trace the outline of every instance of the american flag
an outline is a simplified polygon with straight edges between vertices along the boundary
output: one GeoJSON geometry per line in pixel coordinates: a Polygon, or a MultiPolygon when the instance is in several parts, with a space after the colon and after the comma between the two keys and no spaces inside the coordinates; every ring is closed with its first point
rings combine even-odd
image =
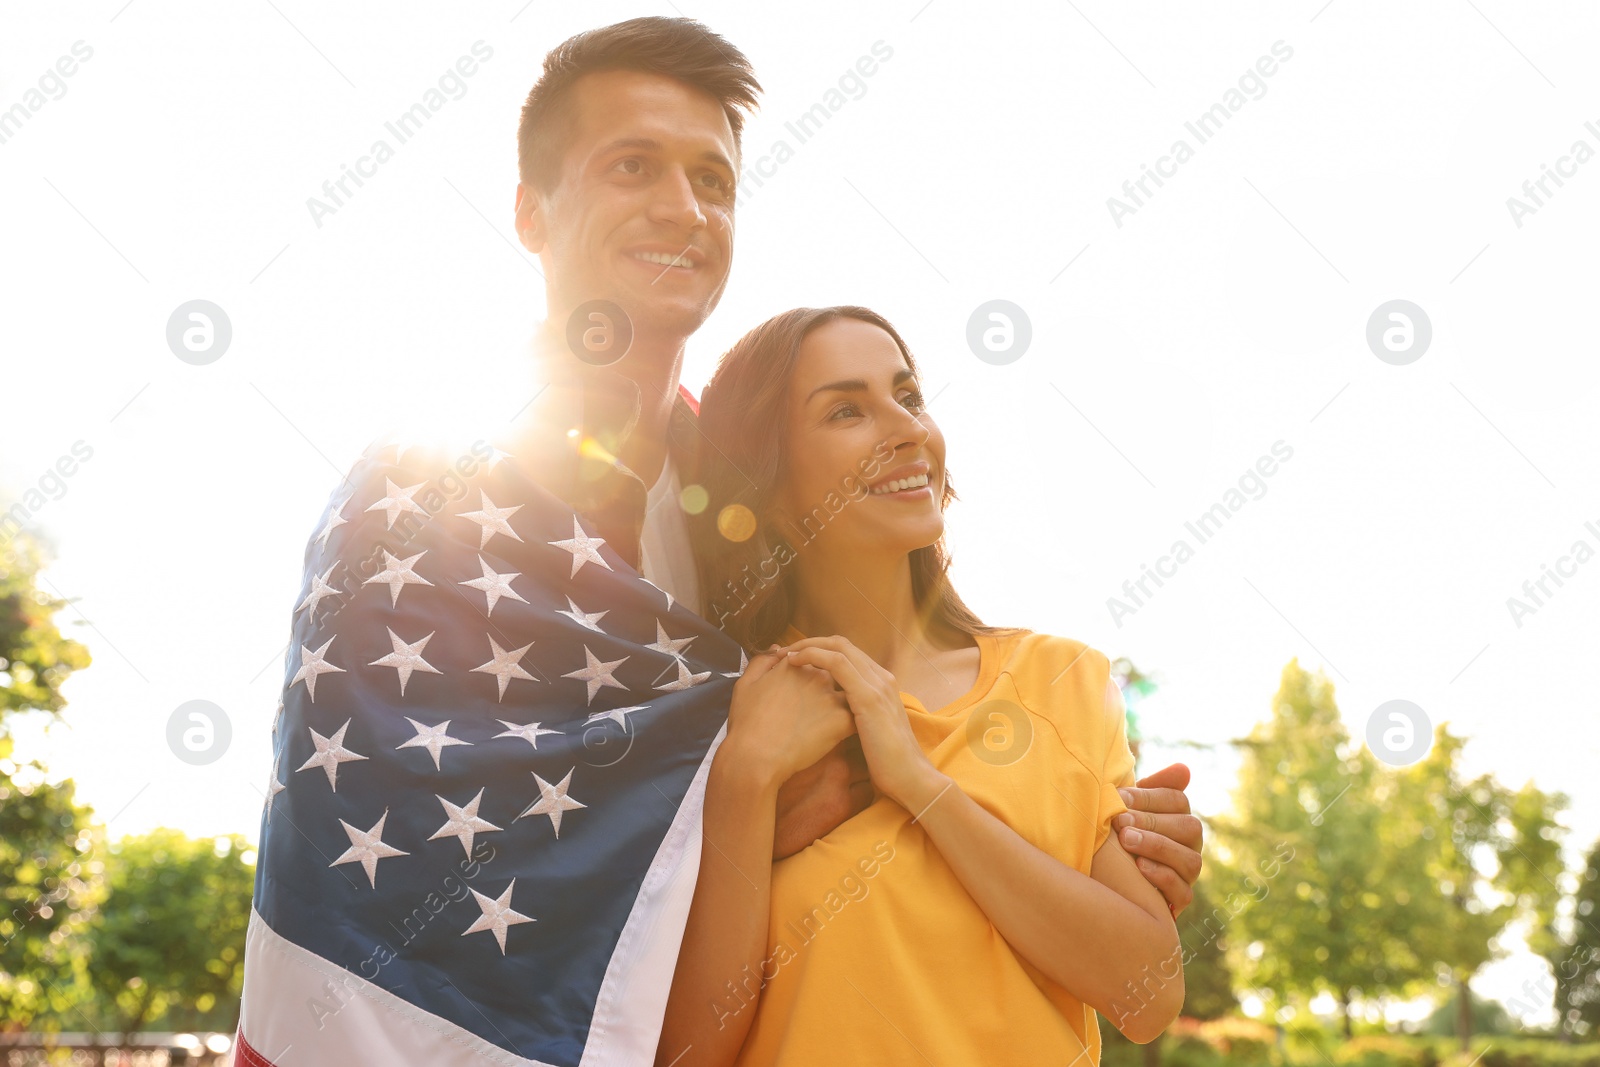
{"type": "Polygon", "coordinates": [[[481,443],[461,456],[385,443],[369,449],[334,495],[307,547],[303,587],[296,602],[263,818],[239,1032],[238,1063],[279,1067],[363,1063],[648,1064],[654,1049],[697,871],[705,778],[745,656],[730,638],[642,576],[565,502],[534,482],[517,457],[481,443]]]}

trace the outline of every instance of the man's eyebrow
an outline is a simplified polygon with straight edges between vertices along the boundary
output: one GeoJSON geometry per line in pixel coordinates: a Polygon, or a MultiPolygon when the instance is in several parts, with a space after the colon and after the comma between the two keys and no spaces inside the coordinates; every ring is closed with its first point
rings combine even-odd
{"type": "MultiPolygon", "coordinates": [[[[663,148],[662,143],[650,137],[625,137],[610,142],[601,150],[601,154],[608,154],[615,151],[629,148],[660,152],[663,148]]],[[[720,165],[731,172],[735,169],[729,160],[720,152],[708,148],[699,155],[702,160],[720,165]]]]}
{"type": "MultiPolygon", "coordinates": [[[[816,388],[809,393],[806,398],[806,404],[818,394],[827,391],[850,392],[861,392],[868,389],[868,384],[864,379],[856,378],[827,383],[816,388]]],[[[914,372],[909,368],[904,368],[893,378],[892,385],[898,385],[907,380],[915,377],[914,372]]]]}

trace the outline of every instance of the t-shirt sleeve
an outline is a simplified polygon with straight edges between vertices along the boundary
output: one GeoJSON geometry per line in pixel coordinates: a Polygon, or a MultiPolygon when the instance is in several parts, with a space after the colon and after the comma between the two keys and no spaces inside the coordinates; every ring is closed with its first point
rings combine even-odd
{"type": "Polygon", "coordinates": [[[1100,794],[1098,804],[1094,851],[1098,851],[1110,836],[1112,818],[1128,809],[1117,791],[1118,787],[1132,786],[1135,781],[1134,758],[1127,741],[1126,710],[1122,694],[1114,679],[1108,677],[1104,699],[1105,731],[1108,741],[1102,764],[1100,794]]]}

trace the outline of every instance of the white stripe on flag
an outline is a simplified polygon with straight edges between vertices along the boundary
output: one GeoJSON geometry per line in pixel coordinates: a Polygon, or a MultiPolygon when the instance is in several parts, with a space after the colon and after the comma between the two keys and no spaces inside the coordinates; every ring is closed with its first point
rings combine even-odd
{"type": "Polygon", "coordinates": [[[654,1060],[672,980],[700,866],[705,788],[711,763],[726,734],[725,722],[711,743],[647,873],[604,976],[580,1067],[634,1067],[654,1060]]]}

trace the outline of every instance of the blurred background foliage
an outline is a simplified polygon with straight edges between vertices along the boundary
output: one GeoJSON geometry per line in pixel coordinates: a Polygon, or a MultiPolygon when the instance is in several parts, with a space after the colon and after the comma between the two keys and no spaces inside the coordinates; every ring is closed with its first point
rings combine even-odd
{"type": "Polygon", "coordinates": [[[20,715],[59,716],[67,704],[60,690],[70,674],[91,664],[87,648],[62,634],[56,618],[69,604],[40,590],[37,579],[45,550],[23,534],[8,541],[0,555],[0,1029],[116,1033],[144,1030],[232,1030],[236,1023],[245,931],[250,911],[254,853],[242,836],[196,839],[166,828],[108,843],[91,810],[76,801],[71,781],[52,781],[40,762],[17,758],[8,724],[20,715]]]}

